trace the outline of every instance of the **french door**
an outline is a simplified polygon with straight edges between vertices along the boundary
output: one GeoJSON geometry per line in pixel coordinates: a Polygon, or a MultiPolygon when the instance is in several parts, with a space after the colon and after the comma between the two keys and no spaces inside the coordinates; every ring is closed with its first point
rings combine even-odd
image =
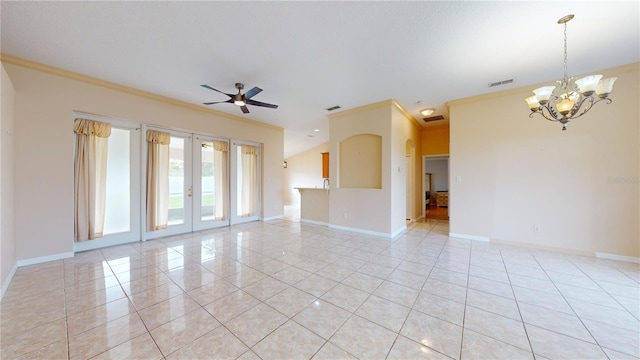
{"type": "Polygon", "coordinates": [[[145,234],[144,239],[150,239],[184,233],[192,231],[192,199],[193,195],[192,174],[192,134],[188,133],[150,127],[146,127],[146,133],[153,131],[169,134],[170,138],[169,144],[165,144],[168,148],[168,160],[164,154],[159,161],[164,167],[168,161],[168,169],[161,170],[156,174],[150,174],[149,170],[154,157],[149,146],[143,148],[143,169],[147,170],[144,177],[143,186],[142,207],[146,212],[145,234]],[[156,224],[150,224],[149,215],[152,211],[149,199],[154,197],[153,191],[149,191],[153,177],[157,176],[158,187],[164,188],[165,192],[161,192],[153,202],[161,203],[155,211],[162,213],[163,218],[156,224]],[[168,199],[166,191],[167,184],[168,182],[168,199]]]}
{"type": "MultiPolygon", "coordinates": [[[[234,141],[203,135],[147,127],[148,130],[170,133],[168,183],[168,220],[165,227],[160,229],[151,228],[146,224],[144,238],[149,239],[185,233],[246,222],[259,220],[260,198],[260,145],[254,143],[234,141]]],[[[149,156],[148,151],[144,156],[148,166],[149,156]]],[[[143,203],[149,213],[148,204],[145,199],[143,203]]],[[[149,187],[147,178],[145,188],[149,187]]]]}
{"type": "Polygon", "coordinates": [[[193,221],[193,230],[196,231],[230,224],[229,207],[229,166],[230,148],[228,140],[198,135],[194,135],[193,156],[193,221]]]}

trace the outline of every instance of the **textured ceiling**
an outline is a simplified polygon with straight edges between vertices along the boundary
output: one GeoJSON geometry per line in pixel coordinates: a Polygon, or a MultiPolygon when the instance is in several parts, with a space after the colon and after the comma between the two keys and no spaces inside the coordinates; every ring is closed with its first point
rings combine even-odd
{"type": "Polygon", "coordinates": [[[250,107],[251,113],[244,116],[233,104],[212,105],[217,110],[285,128],[285,158],[328,140],[327,108],[336,105],[346,109],[394,98],[419,120],[421,108],[434,107],[437,115],[446,115],[445,101],[554,80],[562,76],[563,29],[556,20],[569,13],[577,15],[569,24],[569,73],[579,74],[640,61],[639,1],[615,2],[434,2],[91,2],[14,2],[2,0],[1,5],[1,52],[194,104],[227,100],[226,96],[200,87],[207,84],[225,92],[234,93],[234,82],[243,82],[247,89],[257,85],[264,90],[254,100],[281,105],[278,110],[250,107]],[[490,89],[488,83],[515,78],[512,84],[490,89]]]}

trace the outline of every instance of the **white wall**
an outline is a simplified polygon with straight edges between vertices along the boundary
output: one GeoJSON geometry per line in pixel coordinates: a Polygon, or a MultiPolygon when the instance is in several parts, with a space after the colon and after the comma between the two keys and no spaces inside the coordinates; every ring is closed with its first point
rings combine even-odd
{"type": "MultiPolygon", "coordinates": [[[[363,134],[374,134],[382,137],[382,189],[363,189],[341,188],[337,186],[332,186],[330,197],[330,226],[358,229],[374,233],[387,234],[391,233],[391,122],[391,103],[387,101],[329,115],[330,125],[330,178],[331,184],[339,184],[339,145],[341,141],[354,135],[363,134]]],[[[401,151],[404,153],[404,144],[401,151]]]]}
{"type": "Polygon", "coordinates": [[[16,250],[14,226],[14,121],[14,113],[15,91],[14,87],[3,65],[0,83],[0,166],[0,298],[2,298],[10,282],[16,267],[16,250]]]}
{"type": "Polygon", "coordinates": [[[523,100],[536,85],[501,93],[457,101],[450,103],[451,149],[450,156],[451,177],[461,176],[462,182],[451,181],[450,187],[450,233],[483,237],[524,245],[561,249],[584,253],[603,253],[640,258],[639,195],[640,157],[639,63],[628,66],[600,71],[605,77],[617,76],[618,80],[611,96],[614,102],[596,104],[588,114],[571,122],[563,132],[560,124],[547,121],[537,115],[530,119],[529,110],[523,100]],[[534,225],[541,227],[539,233],[532,232],[534,225]]]}
{"type": "Polygon", "coordinates": [[[387,236],[398,233],[406,227],[406,172],[412,170],[414,177],[414,202],[413,206],[414,218],[418,218],[421,211],[421,184],[420,180],[421,160],[418,151],[420,147],[420,128],[394,100],[389,100],[330,115],[330,176],[332,184],[338,184],[339,156],[338,152],[340,142],[348,137],[359,134],[374,134],[382,137],[382,189],[357,189],[332,187],[330,199],[330,225],[336,227],[344,227],[387,236]],[[413,140],[414,169],[406,169],[406,140],[413,140]]]}
{"type": "Polygon", "coordinates": [[[322,158],[321,153],[325,152],[329,152],[329,141],[299,154],[286,159],[288,165],[284,172],[284,202],[287,204],[300,204],[300,194],[294,187],[323,188],[322,167],[322,158]]]}
{"type": "Polygon", "coordinates": [[[76,74],[70,77],[67,73],[44,67],[44,72],[29,67],[5,63],[4,67],[17,90],[15,108],[16,119],[15,140],[16,145],[15,172],[16,220],[15,229],[18,260],[65,254],[72,252],[73,238],[73,110],[180,130],[263,143],[262,181],[263,187],[261,217],[266,218],[283,216],[283,173],[284,133],[282,129],[269,126],[261,126],[241,118],[144,94],[137,95],[135,91],[88,80],[76,74]]]}

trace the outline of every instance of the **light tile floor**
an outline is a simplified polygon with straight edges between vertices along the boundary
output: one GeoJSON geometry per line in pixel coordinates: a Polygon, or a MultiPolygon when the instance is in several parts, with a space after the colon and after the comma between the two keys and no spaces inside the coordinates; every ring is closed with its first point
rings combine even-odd
{"type": "Polygon", "coordinates": [[[408,231],[390,240],[286,220],[277,220],[235,226],[76,254],[73,258],[19,268],[0,306],[2,359],[207,359],[451,359],[556,359],[631,359],[640,357],[640,265],[523,248],[448,238],[448,222],[430,221],[409,224],[408,231]]]}

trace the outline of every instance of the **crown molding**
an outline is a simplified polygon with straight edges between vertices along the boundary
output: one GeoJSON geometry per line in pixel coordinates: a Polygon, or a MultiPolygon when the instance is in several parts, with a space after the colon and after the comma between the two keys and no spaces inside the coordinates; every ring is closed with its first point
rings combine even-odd
{"type": "Polygon", "coordinates": [[[406,118],[414,122],[417,126],[422,127],[418,120],[414,117],[403,107],[396,100],[392,99],[388,99],[374,103],[354,108],[348,109],[338,112],[326,115],[330,119],[332,119],[355,113],[387,106],[393,106],[397,108],[406,118]]]}
{"type": "MultiPolygon", "coordinates": [[[[481,95],[449,101],[445,104],[448,110],[453,106],[464,104],[511,95],[521,93],[530,93],[534,89],[540,86],[548,85],[551,81],[547,81],[536,84],[532,84],[488,94],[481,95]]],[[[607,69],[597,70],[590,73],[599,73],[606,74],[606,76],[615,76],[615,74],[621,74],[634,71],[638,71],[640,67],[640,62],[638,62],[607,69]]],[[[582,76],[579,73],[576,77],[582,76]]],[[[586,76],[588,74],[581,74],[586,76]]]]}
{"type": "Polygon", "coordinates": [[[343,110],[342,111],[326,115],[330,119],[341,117],[347,115],[364,111],[378,108],[386,106],[390,106],[393,104],[393,100],[389,99],[390,100],[385,100],[378,102],[349,109],[343,110]]]}
{"type": "Polygon", "coordinates": [[[144,91],[122,85],[55,67],[11,55],[0,53],[0,62],[15,65],[34,70],[66,78],[131,94],[153,100],[218,116],[242,122],[253,125],[284,132],[284,128],[248,119],[230,114],[206,108],[182,101],[149,92],[144,91]]]}
{"type": "Polygon", "coordinates": [[[418,128],[422,128],[423,127],[421,123],[413,116],[400,104],[395,100],[392,100],[392,104],[408,119],[412,121],[414,124],[418,126],[418,128]]]}

